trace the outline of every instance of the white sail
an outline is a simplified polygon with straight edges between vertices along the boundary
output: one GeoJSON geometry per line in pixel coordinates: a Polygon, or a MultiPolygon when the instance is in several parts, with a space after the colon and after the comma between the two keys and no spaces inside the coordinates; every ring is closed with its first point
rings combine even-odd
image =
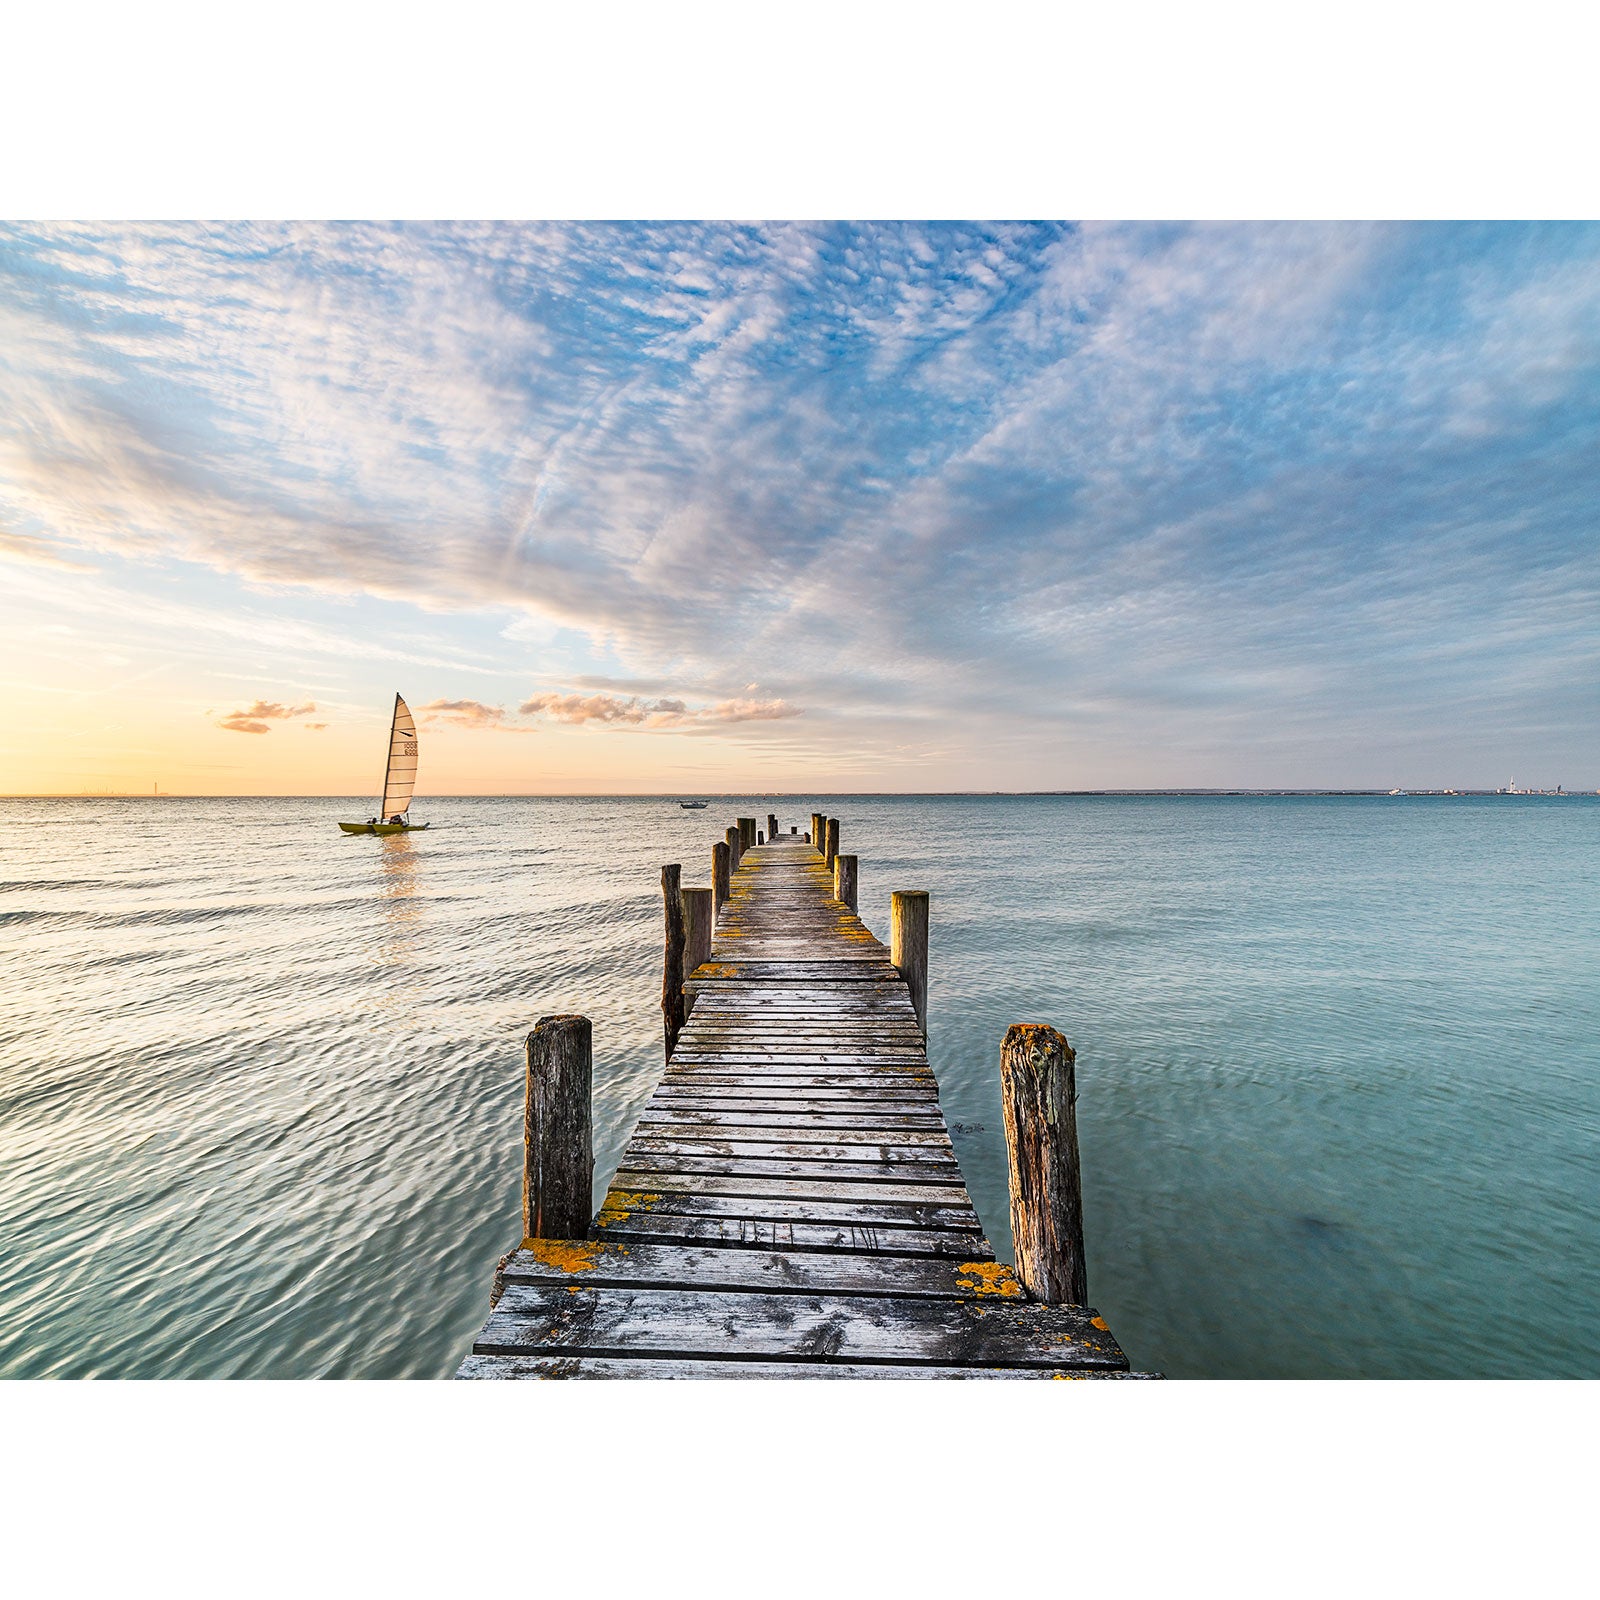
{"type": "Polygon", "coordinates": [[[380,814],[381,820],[406,813],[411,802],[417,771],[418,744],[415,724],[411,713],[402,698],[397,694],[392,725],[382,807],[380,814]]]}

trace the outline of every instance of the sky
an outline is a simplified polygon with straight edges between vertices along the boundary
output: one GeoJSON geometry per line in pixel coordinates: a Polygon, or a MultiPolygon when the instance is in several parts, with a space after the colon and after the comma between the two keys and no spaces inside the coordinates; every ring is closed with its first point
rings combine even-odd
{"type": "Polygon", "coordinates": [[[1514,224],[241,224],[0,226],[0,793],[371,794],[378,786],[393,693],[404,693],[422,729],[418,793],[1031,790],[1123,787],[1600,785],[1600,227],[1514,224]]]}

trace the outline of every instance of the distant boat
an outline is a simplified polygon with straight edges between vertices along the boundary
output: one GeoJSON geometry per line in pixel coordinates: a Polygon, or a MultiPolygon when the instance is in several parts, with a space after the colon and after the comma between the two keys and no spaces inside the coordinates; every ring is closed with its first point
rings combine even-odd
{"type": "Polygon", "coordinates": [[[689,802],[679,802],[682,809],[707,809],[707,802],[701,801],[691,801],[689,802]]]}
{"type": "Polygon", "coordinates": [[[1388,796],[1404,796],[1408,793],[1402,789],[1396,788],[1388,791],[1388,796]]]}
{"type": "Polygon", "coordinates": [[[340,822],[339,827],[347,834],[374,834],[385,835],[425,829],[429,824],[416,824],[406,820],[415,784],[418,762],[418,737],[413,717],[401,696],[397,692],[391,724],[381,806],[378,816],[363,823],[340,822]]]}

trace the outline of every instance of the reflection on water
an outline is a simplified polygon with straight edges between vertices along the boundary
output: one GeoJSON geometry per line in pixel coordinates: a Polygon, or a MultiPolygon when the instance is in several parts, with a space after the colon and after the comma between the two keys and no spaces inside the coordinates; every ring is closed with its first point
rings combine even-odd
{"type": "MultiPolygon", "coordinates": [[[[801,798],[760,804],[802,824],[813,808],[837,814],[861,865],[861,914],[882,934],[892,888],[933,891],[929,1045],[973,1196],[1000,1252],[1010,1248],[996,1052],[1011,1021],[1053,1021],[1077,1046],[1091,1293],[1138,1365],[1179,1374],[1595,1374],[1600,1368],[1600,1225],[1591,1157],[1600,1128],[1600,803],[1591,801],[801,798]]],[[[708,881],[710,845],[748,798],[683,813],[672,800],[492,800],[431,800],[440,829],[379,838],[338,833],[339,802],[153,801],[0,801],[0,1250],[0,1375],[445,1375],[485,1316],[490,1271],[519,1228],[522,1039],[540,1013],[579,1010],[595,1020],[596,1185],[604,1186],[660,1069],[660,863],[682,860],[687,883],[708,881]]]]}
{"type": "Polygon", "coordinates": [[[417,898],[418,854],[409,835],[397,834],[376,837],[379,848],[379,888],[383,918],[384,936],[379,948],[378,959],[380,965],[395,967],[405,964],[415,945],[416,925],[424,909],[417,898]]]}

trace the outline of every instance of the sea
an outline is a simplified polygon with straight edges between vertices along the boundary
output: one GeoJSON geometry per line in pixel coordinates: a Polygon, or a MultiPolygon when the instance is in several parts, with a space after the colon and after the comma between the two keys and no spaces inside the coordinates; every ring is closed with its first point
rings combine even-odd
{"type": "Polygon", "coordinates": [[[662,1068],[660,865],[682,862],[685,883],[709,882],[710,847],[736,815],[777,813],[785,830],[818,809],[841,819],[842,847],[860,856],[861,915],[884,938],[892,890],[931,892],[929,1050],[970,1190],[999,1256],[1011,1253],[997,1055],[1008,1024],[1049,1022],[1075,1046],[1090,1296],[1137,1367],[1177,1378],[1597,1377],[1600,1362],[1600,798],[1571,796],[817,796],[714,795],[696,812],[670,798],[423,798],[413,810],[429,831],[388,838],[341,835],[335,821],[368,814],[367,799],[93,799],[0,800],[0,1375],[15,1378],[446,1378],[484,1320],[495,1260],[519,1238],[523,1038],[541,1014],[579,1011],[593,1019],[597,1199],[662,1068]]]}

